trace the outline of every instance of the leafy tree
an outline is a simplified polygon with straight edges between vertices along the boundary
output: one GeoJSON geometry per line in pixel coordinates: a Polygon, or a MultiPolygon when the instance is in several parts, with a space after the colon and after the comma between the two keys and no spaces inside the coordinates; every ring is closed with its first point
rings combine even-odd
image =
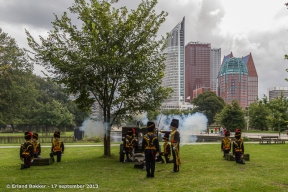
{"type": "Polygon", "coordinates": [[[288,100],[284,96],[282,92],[281,95],[275,99],[271,100],[267,105],[270,111],[268,117],[268,122],[270,126],[271,127],[275,130],[278,130],[279,125],[281,129],[282,128],[287,126],[286,125],[288,124],[288,100]]]}
{"type": "Polygon", "coordinates": [[[51,103],[49,102],[44,105],[44,107],[40,108],[37,112],[38,114],[36,118],[36,121],[45,126],[45,131],[46,135],[48,131],[47,129],[52,127],[53,128],[61,126],[65,126],[73,124],[73,115],[69,112],[67,108],[65,107],[59,102],[55,100],[54,99],[51,103]]]}
{"type": "Polygon", "coordinates": [[[237,127],[238,128],[242,128],[241,129],[245,127],[245,118],[244,120],[245,113],[241,108],[237,101],[238,100],[233,100],[231,104],[226,104],[222,111],[215,116],[215,120],[218,124],[223,125],[227,129],[231,131],[235,131],[237,127]]]}
{"type": "Polygon", "coordinates": [[[220,97],[219,97],[213,92],[209,91],[207,92],[201,93],[198,97],[194,98],[191,103],[196,106],[195,107],[193,110],[195,112],[201,112],[206,115],[209,124],[212,124],[214,121],[215,115],[220,112],[224,108],[225,104],[224,100],[220,97]]]}
{"type": "Polygon", "coordinates": [[[104,138],[104,155],[110,156],[110,136],[111,126],[117,116],[131,116],[144,111],[148,111],[158,109],[164,99],[168,98],[171,89],[167,88],[161,87],[161,80],[164,75],[165,63],[164,65],[165,55],[160,54],[165,47],[165,38],[156,41],[157,33],[160,26],[165,20],[167,13],[163,12],[157,15],[154,9],[158,0],[143,0],[136,10],[132,10],[129,14],[126,7],[122,7],[118,9],[112,8],[112,4],[116,1],[90,0],[90,5],[84,0],[75,0],[75,3],[68,9],[74,14],[78,14],[78,19],[82,21],[82,28],[78,29],[72,22],[65,12],[60,18],[56,15],[53,24],[54,30],[51,30],[47,39],[40,37],[41,44],[37,43],[27,30],[26,32],[29,45],[35,52],[35,62],[43,65],[49,72],[53,73],[53,77],[56,82],[65,84],[68,92],[79,96],[76,101],[82,109],[88,109],[96,101],[101,109],[106,130],[104,138]]]}
{"type": "Polygon", "coordinates": [[[269,125],[268,121],[268,117],[270,113],[269,109],[264,103],[262,100],[258,100],[251,104],[250,103],[249,110],[249,127],[263,131],[264,130],[268,130],[269,125]]]}
{"type": "Polygon", "coordinates": [[[2,30],[0,27],[0,46],[1,44],[0,53],[0,110],[1,114],[0,119],[0,123],[5,124],[10,124],[14,131],[14,126],[20,124],[25,123],[24,115],[33,103],[35,96],[36,91],[33,86],[31,86],[31,77],[33,69],[33,64],[29,60],[25,51],[17,46],[16,41],[12,38],[6,33],[2,32],[2,30]]]}

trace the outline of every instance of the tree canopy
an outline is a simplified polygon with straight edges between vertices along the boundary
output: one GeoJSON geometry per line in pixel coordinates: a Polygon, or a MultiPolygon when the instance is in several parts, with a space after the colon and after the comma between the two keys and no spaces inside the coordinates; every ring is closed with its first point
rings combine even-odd
{"type": "Polygon", "coordinates": [[[241,108],[237,100],[233,100],[231,104],[229,104],[225,105],[225,106],[221,112],[216,115],[215,119],[217,123],[225,127],[227,130],[234,131],[238,128],[242,129],[245,128],[246,123],[245,122],[245,118],[244,120],[245,113],[241,108]]]}
{"type": "Polygon", "coordinates": [[[219,97],[213,92],[209,91],[207,92],[201,93],[200,95],[193,99],[191,103],[196,106],[195,107],[193,110],[195,112],[201,112],[206,115],[209,124],[211,124],[214,122],[214,118],[217,113],[220,113],[223,108],[224,108],[225,104],[224,100],[220,97],[219,97]]]}
{"type": "Polygon", "coordinates": [[[161,24],[165,21],[167,14],[162,11],[158,15],[154,9],[158,0],[143,0],[138,7],[138,8],[129,12],[125,6],[118,9],[112,7],[112,4],[116,1],[90,0],[90,4],[83,0],[75,0],[74,4],[69,8],[70,12],[78,15],[78,19],[82,21],[82,25],[80,29],[72,23],[66,12],[60,17],[56,15],[53,23],[53,28],[46,39],[40,36],[41,44],[37,43],[28,31],[26,31],[29,46],[33,49],[35,56],[33,61],[44,66],[52,74],[55,81],[65,84],[68,92],[78,96],[76,101],[82,109],[90,108],[95,101],[101,109],[102,113],[102,119],[107,126],[104,138],[104,155],[110,155],[110,136],[111,126],[116,118],[120,116],[129,116],[146,111],[158,109],[163,100],[167,98],[171,92],[171,89],[162,87],[161,82],[164,75],[165,63],[164,64],[165,56],[162,52],[165,47],[165,36],[157,41],[157,33],[161,24]]]}

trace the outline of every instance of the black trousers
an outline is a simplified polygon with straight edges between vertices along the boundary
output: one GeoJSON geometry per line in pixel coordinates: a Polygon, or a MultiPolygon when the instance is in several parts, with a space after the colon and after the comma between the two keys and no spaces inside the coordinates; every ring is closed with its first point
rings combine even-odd
{"type": "Polygon", "coordinates": [[[38,152],[34,152],[34,153],[33,157],[36,158],[38,158],[39,154],[38,152]]]}
{"type": "Polygon", "coordinates": [[[52,156],[57,155],[57,162],[61,162],[61,158],[62,152],[60,151],[56,151],[58,152],[52,152],[50,153],[50,157],[53,157],[54,160],[54,157],[52,156]]]}
{"type": "Polygon", "coordinates": [[[166,164],[167,163],[171,163],[169,162],[169,158],[168,154],[164,155],[164,152],[161,152],[159,156],[160,156],[162,162],[164,163],[163,156],[164,156],[166,164]]]}
{"type": "Polygon", "coordinates": [[[241,158],[242,154],[241,152],[235,152],[235,159],[236,163],[244,164],[243,163],[243,159],[241,158]]]}
{"type": "Polygon", "coordinates": [[[225,157],[225,154],[229,154],[230,150],[223,150],[223,157],[225,157]]]}
{"type": "Polygon", "coordinates": [[[24,167],[22,168],[30,168],[31,161],[31,157],[26,155],[23,155],[22,157],[24,161],[24,167]]]}
{"type": "Polygon", "coordinates": [[[179,165],[177,165],[176,160],[176,154],[174,150],[172,150],[173,162],[174,163],[173,170],[175,172],[179,172],[179,165]]]}
{"type": "Polygon", "coordinates": [[[154,150],[148,149],[150,150],[145,150],[145,156],[146,164],[146,168],[147,176],[154,176],[155,168],[155,162],[156,154],[156,150],[154,150]]]}

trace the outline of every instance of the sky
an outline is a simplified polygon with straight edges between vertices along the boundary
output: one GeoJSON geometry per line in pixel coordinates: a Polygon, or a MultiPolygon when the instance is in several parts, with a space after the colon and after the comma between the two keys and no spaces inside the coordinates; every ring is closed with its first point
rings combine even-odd
{"type": "MultiPolygon", "coordinates": [[[[157,12],[164,11],[169,12],[166,21],[162,25],[158,33],[159,36],[164,35],[172,30],[177,23],[185,16],[185,45],[190,42],[198,42],[211,43],[211,47],[221,48],[222,59],[232,51],[235,58],[245,56],[251,53],[257,70],[259,83],[258,96],[261,100],[264,94],[267,95],[267,89],[271,87],[280,86],[288,86],[288,82],[284,80],[288,77],[286,70],[288,67],[288,60],[284,60],[284,55],[288,53],[288,10],[284,5],[288,0],[187,0],[158,0],[158,4],[155,8],[157,12]]],[[[6,33],[16,40],[19,47],[24,48],[29,48],[26,37],[25,30],[26,28],[35,39],[39,36],[47,37],[47,32],[53,28],[51,22],[55,19],[54,14],[61,16],[65,10],[76,25],[81,26],[81,21],[77,20],[77,15],[72,15],[67,8],[73,5],[74,0],[0,0],[0,28],[6,33]]],[[[138,6],[141,0],[121,0],[113,6],[118,7],[126,6],[129,10],[134,9],[138,6]]],[[[35,66],[34,73],[40,75],[43,68],[39,66],[35,66]]]]}

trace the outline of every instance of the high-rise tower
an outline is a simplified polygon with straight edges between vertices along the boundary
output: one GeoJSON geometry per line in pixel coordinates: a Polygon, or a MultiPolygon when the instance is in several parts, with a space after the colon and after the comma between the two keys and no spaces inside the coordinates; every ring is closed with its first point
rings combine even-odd
{"type": "Polygon", "coordinates": [[[165,75],[161,84],[165,87],[170,87],[174,90],[172,97],[171,97],[164,101],[163,106],[165,108],[179,108],[182,102],[184,102],[185,94],[185,74],[184,69],[185,71],[184,61],[185,55],[184,51],[185,35],[185,17],[183,17],[183,20],[176,25],[170,33],[170,35],[167,40],[167,47],[165,50],[166,56],[166,60],[165,62],[166,66],[165,71],[165,75]]]}

